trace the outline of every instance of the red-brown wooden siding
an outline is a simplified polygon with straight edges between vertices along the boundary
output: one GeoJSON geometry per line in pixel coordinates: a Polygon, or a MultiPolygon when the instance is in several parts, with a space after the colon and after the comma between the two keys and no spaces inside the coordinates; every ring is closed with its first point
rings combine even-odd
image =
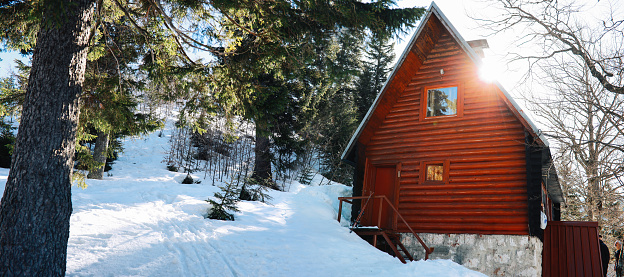
{"type": "MultiPolygon", "coordinates": [[[[366,146],[366,156],[372,164],[402,163],[399,192],[398,210],[416,232],[445,233],[528,234],[525,146],[525,128],[501,97],[502,93],[493,85],[485,83],[479,79],[477,67],[443,27],[438,37],[434,36],[437,40],[424,61],[409,61],[423,56],[418,40],[411,52],[419,52],[406,58],[409,64],[423,64],[409,74],[396,75],[392,83],[406,83],[396,79],[407,75],[410,79],[405,88],[394,95],[392,101],[380,102],[374,115],[386,115],[380,121],[366,126],[358,140],[366,146]],[[463,94],[463,115],[457,117],[420,120],[421,100],[425,88],[446,86],[458,83],[463,94]],[[422,161],[450,160],[449,181],[445,184],[421,184],[419,176],[422,161]],[[440,69],[444,69],[444,76],[440,75],[440,69]]],[[[399,221],[398,230],[404,232],[408,229],[399,221]]]]}

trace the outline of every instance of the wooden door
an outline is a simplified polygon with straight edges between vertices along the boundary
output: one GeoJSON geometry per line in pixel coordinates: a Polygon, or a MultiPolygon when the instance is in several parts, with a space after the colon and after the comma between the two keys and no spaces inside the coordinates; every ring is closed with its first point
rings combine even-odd
{"type": "MultiPolygon", "coordinates": [[[[369,184],[368,193],[374,192],[374,196],[378,196],[385,195],[390,201],[394,205],[396,179],[397,175],[396,166],[394,165],[375,166],[373,165],[370,172],[368,186],[369,184]]],[[[365,212],[367,215],[363,217],[362,224],[364,226],[377,226],[383,229],[395,229],[395,216],[392,209],[384,199],[371,199],[369,202],[365,212]],[[382,209],[381,218],[381,223],[379,223],[379,212],[380,204],[382,209]]]]}

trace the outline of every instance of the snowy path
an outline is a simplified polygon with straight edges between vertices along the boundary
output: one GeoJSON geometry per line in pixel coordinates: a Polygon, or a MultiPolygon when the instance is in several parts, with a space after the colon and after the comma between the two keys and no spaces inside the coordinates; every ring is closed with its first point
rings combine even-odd
{"type": "MultiPolygon", "coordinates": [[[[272,205],[256,202],[240,202],[235,222],[208,220],[203,217],[209,207],[205,200],[219,189],[205,179],[201,184],[181,185],[184,174],[167,171],[162,162],[168,138],[152,134],[146,138],[127,140],[124,145],[125,151],[104,180],[88,180],[88,189],[72,188],[73,211],[68,248],[67,275],[72,276],[484,276],[447,260],[421,261],[403,264],[397,259],[375,249],[336,221],[337,197],[349,194],[349,188],[341,185],[305,187],[297,183],[292,185],[294,192],[272,192],[272,205]]],[[[6,180],[9,170],[0,170],[0,189],[4,189],[2,180],[6,180]]]]}

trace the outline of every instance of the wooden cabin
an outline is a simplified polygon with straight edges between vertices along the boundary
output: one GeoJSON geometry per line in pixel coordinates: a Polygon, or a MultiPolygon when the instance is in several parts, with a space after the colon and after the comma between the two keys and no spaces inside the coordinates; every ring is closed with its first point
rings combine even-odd
{"type": "Polygon", "coordinates": [[[484,40],[467,43],[433,2],[420,25],[370,109],[352,138],[342,156],[343,160],[355,167],[353,190],[353,197],[361,196],[361,202],[355,201],[352,210],[352,220],[359,219],[359,226],[374,226],[401,234],[401,240],[418,258],[420,246],[409,229],[413,229],[427,245],[434,247],[432,258],[450,259],[491,276],[540,276],[542,271],[541,267],[544,231],[540,226],[541,211],[547,215],[548,221],[560,221],[560,205],[564,201],[546,138],[499,83],[483,81],[479,76],[482,51],[488,45],[484,40]],[[398,210],[398,214],[390,207],[383,207],[383,201],[370,201],[370,195],[383,196],[398,210]]]}

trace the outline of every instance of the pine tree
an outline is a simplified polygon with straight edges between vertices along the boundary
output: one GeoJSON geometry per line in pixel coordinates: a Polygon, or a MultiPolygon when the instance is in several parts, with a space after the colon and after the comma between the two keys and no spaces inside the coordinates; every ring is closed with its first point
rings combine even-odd
{"type": "MultiPolygon", "coordinates": [[[[128,21],[101,23],[99,31],[88,55],[80,104],[80,117],[77,132],[76,158],[80,169],[88,170],[88,178],[101,179],[107,157],[112,157],[115,150],[109,148],[109,144],[121,144],[117,140],[122,137],[142,134],[162,127],[162,122],[149,114],[136,113],[137,102],[135,95],[139,92],[145,91],[144,81],[138,76],[145,76],[144,72],[134,66],[142,56],[142,50],[146,43],[128,26],[128,21]],[[87,148],[86,144],[95,144],[87,148]]],[[[25,65],[21,61],[17,61],[18,74],[4,80],[0,86],[0,102],[3,108],[12,114],[18,114],[24,100],[28,77],[30,73],[30,67],[25,65]]]]}
{"type": "Polygon", "coordinates": [[[8,77],[0,78],[0,116],[12,116],[19,117],[24,100],[30,71],[30,67],[19,60],[15,60],[17,72],[12,74],[8,77]]]}
{"type": "MultiPolygon", "coordinates": [[[[75,132],[78,121],[78,100],[83,79],[92,21],[94,14],[94,1],[83,0],[79,1],[41,1],[39,8],[44,17],[42,28],[37,29],[37,37],[19,131],[17,136],[12,165],[0,206],[0,275],[35,276],[64,276],[66,266],[67,244],[69,236],[69,221],[71,213],[71,177],[75,144],[75,132]]],[[[0,5],[3,21],[8,18],[4,7],[0,5]]],[[[18,1],[15,5],[29,5],[18,1]]]]}
{"type": "Polygon", "coordinates": [[[212,219],[224,220],[229,221],[233,221],[235,216],[227,211],[237,212],[239,211],[236,205],[239,200],[238,198],[240,191],[237,186],[233,181],[229,181],[225,186],[220,186],[221,192],[215,192],[214,195],[215,200],[210,199],[206,201],[212,205],[210,212],[206,217],[212,219]]]}
{"type": "Polygon", "coordinates": [[[314,142],[318,148],[320,159],[320,171],[323,176],[333,181],[349,184],[352,177],[352,169],[341,162],[340,157],[357,125],[354,100],[356,96],[355,83],[361,63],[362,44],[364,39],[363,34],[357,30],[343,29],[335,39],[335,47],[337,51],[334,58],[327,61],[329,74],[325,79],[328,89],[325,97],[319,103],[314,121],[314,130],[309,131],[318,134],[314,142]]]}
{"type": "Polygon", "coordinates": [[[89,171],[88,178],[101,179],[103,175],[105,160],[113,154],[109,149],[109,141],[122,136],[129,136],[147,133],[161,127],[163,123],[149,114],[143,114],[136,111],[137,102],[136,95],[140,93],[149,92],[145,85],[147,77],[146,70],[142,67],[135,66],[142,60],[147,41],[133,29],[129,20],[120,18],[99,25],[99,31],[89,56],[81,100],[81,112],[80,125],[78,131],[78,140],[79,162],[89,171]],[[85,142],[94,142],[93,151],[85,146],[85,142]]]}
{"type": "Polygon", "coordinates": [[[19,60],[16,60],[18,71],[18,73],[13,73],[10,77],[0,78],[0,115],[2,119],[0,122],[0,167],[5,168],[9,168],[11,162],[13,149],[15,144],[15,136],[13,130],[16,128],[11,126],[11,124],[6,122],[7,117],[16,117],[20,114],[26,88],[29,70],[31,69],[19,60]]]}
{"type": "Polygon", "coordinates": [[[342,27],[362,31],[367,28],[386,31],[391,33],[416,22],[425,10],[420,8],[400,9],[390,9],[394,1],[381,1],[369,3],[335,1],[331,2],[303,1],[295,5],[288,1],[275,1],[250,4],[245,1],[230,1],[217,4],[217,8],[224,13],[224,24],[229,31],[228,36],[224,41],[228,42],[222,50],[214,53],[220,62],[219,66],[214,68],[216,77],[214,91],[221,98],[237,99],[230,108],[256,123],[256,166],[254,170],[254,178],[271,182],[271,141],[275,138],[274,131],[279,130],[283,137],[295,138],[306,119],[313,117],[308,114],[309,110],[315,110],[321,99],[329,97],[325,94],[328,90],[319,74],[328,74],[321,70],[316,70],[327,66],[317,59],[319,46],[325,46],[342,27]],[[277,127],[276,120],[279,116],[293,118],[300,124],[288,126],[297,133],[288,133],[277,127]]]}
{"type": "Polygon", "coordinates": [[[111,1],[76,0],[72,1],[43,0],[39,1],[4,1],[0,6],[0,40],[3,46],[27,54],[32,53],[32,67],[30,72],[23,102],[21,119],[9,175],[0,206],[0,275],[31,275],[56,276],[65,274],[66,252],[71,211],[71,182],[73,170],[79,114],[79,98],[82,93],[86,65],[91,39],[97,36],[97,26],[103,22],[104,15],[111,12],[111,1]]]}
{"type": "MultiPolygon", "coordinates": [[[[268,128],[275,119],[256,107],[266,108],[274,98],[276,112],[298,120],[298,115],[285,114],[298,108],[278,108],[292,100],[305,112],[316,95],[311,93],[309,84],[299,81],[312,56],[309,49],[339,26],[386,29],[393,32],[412,25],[424,12],[423,8],[393,9],[394,1],[390,0],[368,3],[349,1],[247,1],[140,1],[42,0],[38,1],[4,1],[0,6],[0,40],[11,48],[33,53],[33,60],[12,165],[0,207],[0,275],[64,275],[71,206],[70,188],[79,112],[79,101],[90,44],[107,15],[117,15],[131,21],[132,28],[152,43],[144,51],[143,65],[152,66],[148,74],[166,80],[185,89],[206,92],[205,83],[210,83],[210,96],[201,95],[209,107],[218,107],[231,115],[238,111],[249,119],[256,119],[266,136],[272,135],[268,128]],[[194,47],[215,53],[220,66],[202,66],[188,57],[185,47],[194,47]],[[187,25],[193,32],[183,33],[169,13],[188,23],[189,18],[207,21],[187,25]],[[211,81],[202,83],[190,77],[193,73],[211,81]],[[291,89],[297,93],[283,97],[285,91],[291,89]],[[222,22],[216,29],[209,23],[222,22]],[[198,40],[197,33],[206,35],[198,40]],[[217,106],[208,100],[217,100],[217,106]]],[[[295,133],[288,136],[296,139],[295,133]]]]}
{"type": "Polygon", "coordinates": [[[394,44],[390,42],[391,34],[384,32],[373,32],[366,44],[366,57],[357,85],[358,94],[357,98],[358,116],[358,121],[362,120],[368,111],[373,102],[385,83],[391,70],[392,63],[394,59],[394,44]]]}

